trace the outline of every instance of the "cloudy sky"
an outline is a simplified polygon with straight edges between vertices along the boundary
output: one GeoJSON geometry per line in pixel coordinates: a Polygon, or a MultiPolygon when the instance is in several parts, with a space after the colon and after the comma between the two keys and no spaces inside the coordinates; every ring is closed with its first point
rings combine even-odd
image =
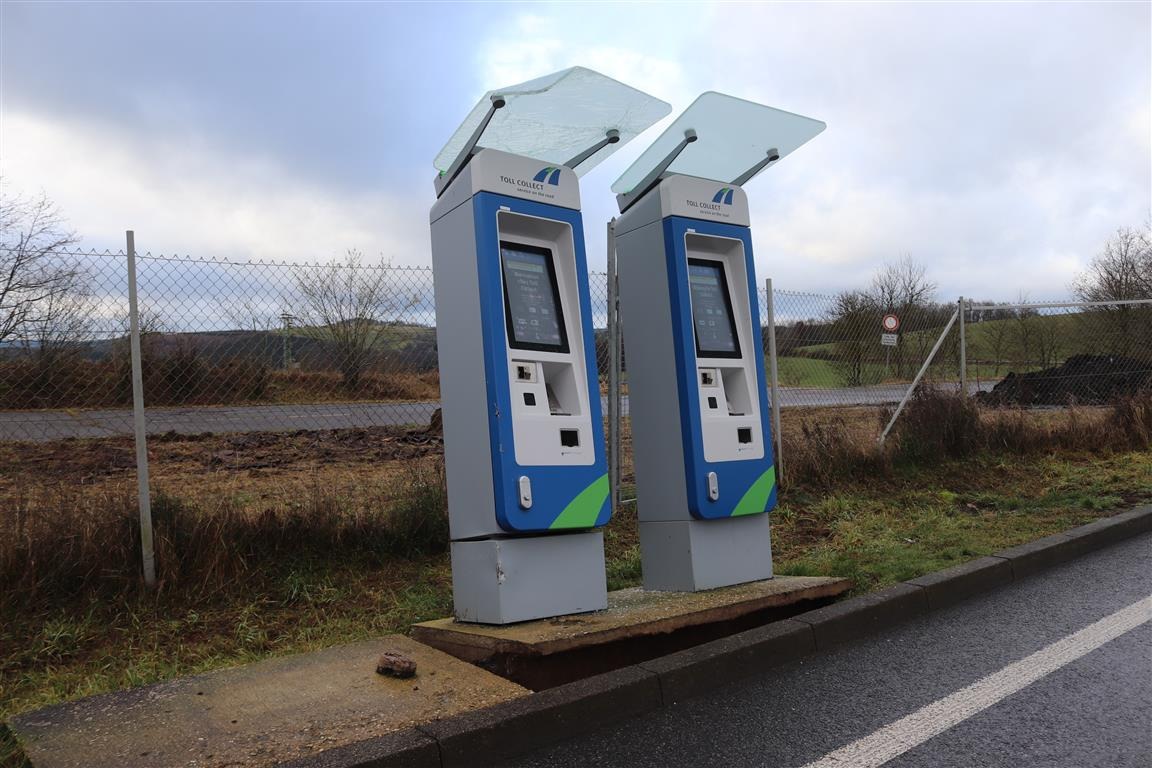
{"type": "MultiPolygon", "coordinates": [[[[1152,6],[1148,2],[912,4],[685,4],[669,5],[362,3],[24,3],[4,0],[0,7],[0,170],[10,191],[45,192],[57,201],[89,248],[121,248],[124,229],[135,229],[140,250],[240,259],[327,260],[352,247],[400,264],[429,264],[427,211],[434,199],[432,158],[483,93],[579,63],[669,100],[677,114],[702,90],[718,90],[824,120],[828,130],[749,185],[758,272],[782,288],[826,292],[862,285],[881,263],[908,254],[925,263],[945,298],[960,294],[994,299],[1063,297],[1072,278],[1117,227],[1141,225],[1152,208],[1152,6]]],[[[582,185],[590,265],[602,268],[604,223],[616,210],[608,186],[660,130],[662,123],[585,176],[582,185]]]]}

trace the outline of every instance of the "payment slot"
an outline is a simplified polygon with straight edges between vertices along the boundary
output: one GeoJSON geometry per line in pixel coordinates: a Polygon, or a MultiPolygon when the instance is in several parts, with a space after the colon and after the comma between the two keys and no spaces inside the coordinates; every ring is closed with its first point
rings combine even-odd
{"type": "Polygon", "coordinates": [[[644,585],[649,590],[695,591],[772,577],[770,512],[776,505],[776,486],[748,202],[742,185],[823,130],[824,123],[711,91],[702,95],[649,147],[613,186],[621,212],[614,229],[631,415],[644,585]]]}
{"type": "Polygon", "coordinates": [[[578,177],[671,110],[668,105],[589,69],[576,68],[487,93],[437,157],[437,200],[430,213],[455,612],[457,620],[499,624],[606,608],[602,527],[610,519],[609,490],[578,177]]]}

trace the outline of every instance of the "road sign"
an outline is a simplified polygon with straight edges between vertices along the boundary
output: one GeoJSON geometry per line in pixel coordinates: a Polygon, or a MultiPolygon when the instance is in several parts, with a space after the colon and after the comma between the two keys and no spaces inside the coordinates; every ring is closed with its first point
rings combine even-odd
{"type": "Polygon", "coordinates": [[[900,323],[899,318],[894,314],[885,314],[882,320],[882,327],[886,333],[891,334],[898,330],[900,323]]]}
{"type": "Polygon", "coordinates": [[[898,340],[898,335],[893,333],[885,333],[881,335],[881,344],[885,346],[897,346],[898,340]]]}

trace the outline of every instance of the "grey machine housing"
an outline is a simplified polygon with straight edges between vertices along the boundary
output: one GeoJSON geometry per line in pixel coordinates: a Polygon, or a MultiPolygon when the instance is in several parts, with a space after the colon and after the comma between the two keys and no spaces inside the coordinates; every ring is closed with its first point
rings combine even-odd
{"type": "MultiPolygon", "coordinates": [[[[681,412],[692,405],[681,401],[676,360],[668,257],[675,244],[665,242],[664,219],[674,216],[745,227],[749,225],[747,197],[740,187],[674,173],[665,177],[629,207],[616,221],[615,230],[621,318],[625,336],[643,568],[644,589],[662,591],[697,591],[773,577],[769,513],[719,519],[697,519],[689,511],[681,412]],[[724,205],[710,204],[720,187],[732,188],[732,203],[724,205]]],[[[737,322],[744,344],[753,343],[750,317],[737,322]]],[[[749,386],[763,387],[763,370],[750,375],[749,386]]],[[[730,286],[735,295],[755,276],[747,273],[741,286],[730,286]]],[[[769,435],[763,435],[763,450],[772,451],[769,435]]],[[[759,344],[758,327],[754,343],[759,344]]]]}

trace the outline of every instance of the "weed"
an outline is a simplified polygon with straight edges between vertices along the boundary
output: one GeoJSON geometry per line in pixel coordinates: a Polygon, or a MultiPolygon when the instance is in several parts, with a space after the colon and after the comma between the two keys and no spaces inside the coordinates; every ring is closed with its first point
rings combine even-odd
{"type": "Polygon", "coordinates": [[[439,460],[431,464],[409,464],[407,479],[407,493],[392,507],[386,526],[389,536],[388,551],[407,556],[445,552],[450,538],[446,486],[443,461],[439,460]]]}
{"type": "Polygon", "coordinates": [[[639,546],[634,545],[607,562],[607,582],[609,591],[636,586],[641,582],[642,574],[641,552],[639,546]]]}
{"type": "Polygon", "coordinates": [[[22,749],[6,724],[0,721],[0,765],[4,768],[32,768],[32,764],[26,757],[22,749]]]}

